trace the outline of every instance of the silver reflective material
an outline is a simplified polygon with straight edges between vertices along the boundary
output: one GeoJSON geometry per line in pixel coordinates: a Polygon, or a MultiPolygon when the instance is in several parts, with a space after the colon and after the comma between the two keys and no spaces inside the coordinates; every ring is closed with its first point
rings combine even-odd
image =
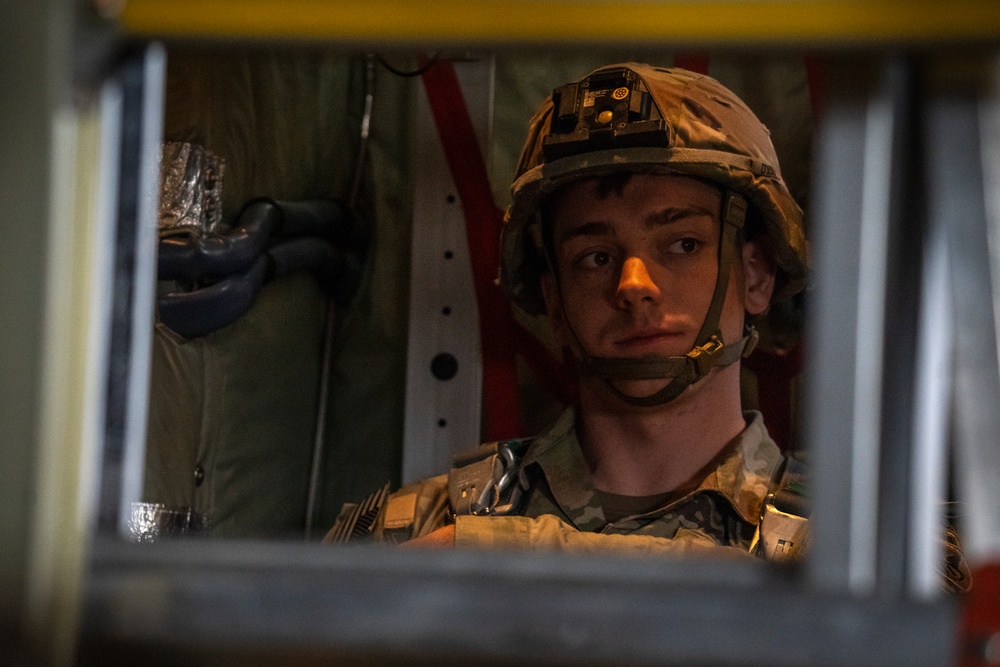
{"type": "Polygon", "coordinates": [[[160,235],[218,233],[222,224],[221,194],[225,163],[223,159],[198,144],[170,141],[163,144],[161,163],[161,184],[158,222],[160,235]]]}
{"type": "Polygon", "coordinates": [[[774,504],[774,495],[772,494],[766,499],[759,529],[759,544],[766,559],[770,561],[787,562],[794,562],[807,545],[809,534],[809,522],[807,518],[779,510],[774,504]]]}
{"type": "Polygon", "coordinates": [[[143,543],[153,542],[163,536],[174,536],[205,532],[209,527],[207,518],[203,515],[185,507],[171,507],[158,503],[151,503],[133,502],[131,506],[131,514],[129,522],[129,533],[133,541],[143,543]]]}

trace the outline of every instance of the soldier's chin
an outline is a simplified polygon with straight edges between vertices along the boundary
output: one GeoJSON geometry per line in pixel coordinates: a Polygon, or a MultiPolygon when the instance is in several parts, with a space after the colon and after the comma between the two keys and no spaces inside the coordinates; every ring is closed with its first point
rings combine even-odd
{"type": "Polygon", "coordinates": [[[657,379],[653,380],[638,380],[616,381],[612,383],[618,391],[631,398],[640,399],[646,398],[652,396],[663,389],[670,384],[671,379],[657,379]]]}

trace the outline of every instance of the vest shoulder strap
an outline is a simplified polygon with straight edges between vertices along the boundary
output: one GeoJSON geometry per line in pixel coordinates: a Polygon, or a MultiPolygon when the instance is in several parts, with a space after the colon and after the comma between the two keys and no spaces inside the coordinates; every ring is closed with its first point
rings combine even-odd
{"type": "Polygon", "coordinates": [[[765,498],[760,519],[751,548],[752,552],[769,560],[782,562],[796,560],[803,552],[808,544],[809,534],[809,509],[806,480],[806,466],[800,459],[789,458],[780,477],[780,481],[765,498]]]}
{"type": "Polygon", "coordinates": [[[521,470],[521,461],[531,439],[520,439],[486,443],[474,450],[456,455],[448,479],[448,496],[453,515],[506,515],[516,513],[520,499],[527,485],[521,470]]]}

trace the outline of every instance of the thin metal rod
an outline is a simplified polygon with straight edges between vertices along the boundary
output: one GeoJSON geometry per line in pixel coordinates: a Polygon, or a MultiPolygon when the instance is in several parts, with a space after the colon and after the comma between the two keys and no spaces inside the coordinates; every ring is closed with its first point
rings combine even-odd
{"type": "Polygon", "coordinates": [[[325,440],[329,398],[329,388],[332,365],[336,312],[336,305],[332,299],[328,299],[326,305],[326,315],[324,329],[324,340],[321,363],[322,368],[319,386],[316,424],[305,520],[305,539],[311,538],[319,496],[319,490],[325,440]]]}
{"type": "MultiPolygon", "coordinates": [[[[305,517],[305,539],[311,539],[319,497],[322,464],[327,436],[327,430],[330,378],[332,371],[336,316],[336,305],[332,299],[327,299],[326,312],[316,423],[305,517]]],[[[356,210],[363,181],[370,139],[370,132],[374,95],[374,78],[375,58],[374,54],[367,54],[365,61],[365,77],[364,108],[360,125],[360,138],[354,173],[348,200],[348,207],[351,211],[356,210]]]]}
{"type": "Polygon", "coordinates": [[[863,176],[857,303],[854,408],[852,447],[849,584],[855,594],[866,594],[874,588],[877,521],[868,519],[878,502],[878,480],[883,378],[881,371],[883,365],[886,295],[886,250],[890,209],[890,178],[892,166],[892,140],[895,121],[895,110],[891,94],[883,84],[870,99],[867,107],[864,143],[863,176]]]}
{"type": "Polygon", "coordinates": [[[1000,449],[996,446],[1000,425],[1000,378],[993,300],[986,208],[983,184],[982,142],[977,91],[970,89],[938,94],[930,106],[928,133],[930,171],[928,181],[932,214],[947,221],[956,327],[954,367],[954,432],[958,467],[956,479],[963,510],[962,523],[966,553],[971,564],[994,557],[1000,546],[1000,503],[995,490],[1000,487],[1000,449]]]}
{"type": "Polygon", "coordinates": [[[157,258],[157,214],[159,198],[160,162],[164,120],[167,54],[162,44],[152,42],[144,52],[142,66],[142,119],[137,209],[134,223],[136,227],[135,254],[132,295],[132,345],[129,364],[128,396],[122,469],[122,485],[118,518],[118,529],[121,535],[128,535],[132,503],[140,501],[143,489],[151,369],[157,258]]]}
{"type": "Polygon", "coordinates": [[[365,82],[364,109],[360,125],[360,139],[355,168],[348,200],[348,205],[351,210],[356,210],[362,184],[367,157],[370,138],[370,127],[374,96],[374,80],[375,54],[367,54],[365,62],[365,82]]]}
{"type": "Polygon", "coordinates": [[[954,337],[954,314],[951,301],[950,271],[946,228],[942,219],[930,219],[924,258],[924,285],[919,319],[911,483],[910,542],[908,552],[910,593],[921,600],[938,596],[941,590],[939,569],[944,557],[944,551],[941,541],[944,528],[943,513],[947,465],[946,452],[952,392],[951,366],[954,337]]]}
{"type": "Polygon", "coordinates": [[[812,585],[821,590],[865,594],[874,586],[876,569],[875,535],[877,528],[871,509],[876,503],[878,448],[881,425],[882,347],[888,202],[882,197],[889,187],[886,162],[890,145],[885,131],[895,123],[881,80],[886,63],[867,65],[852,61],[831,62],[829,101],[818,132],[815,200],[813,208],[814,284],[810,304],[805,398],[807,438],[812,465],[824,473],[815,477],[811,494],[814,502],[810,553],[806,563],[812,585]]]}

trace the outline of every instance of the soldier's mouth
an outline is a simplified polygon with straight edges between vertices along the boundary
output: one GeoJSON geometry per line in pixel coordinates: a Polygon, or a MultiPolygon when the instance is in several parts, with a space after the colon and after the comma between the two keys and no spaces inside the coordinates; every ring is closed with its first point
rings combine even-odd
{"type": "Polygon", "coordinates": [[[661,329],[646,329],[630,333],[627,337],[615,341],[615,346],[625,352],[634,353],[648,350],[653,351],[666,346],[674,347],[684,337],[684,333],[661,329]]]}

